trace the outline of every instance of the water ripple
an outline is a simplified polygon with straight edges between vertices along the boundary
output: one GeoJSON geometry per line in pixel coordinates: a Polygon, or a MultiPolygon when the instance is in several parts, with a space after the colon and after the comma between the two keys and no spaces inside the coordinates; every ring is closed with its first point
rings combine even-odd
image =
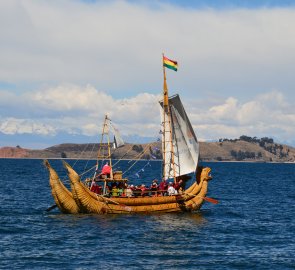
{"type": "MultiPolygon", "coordinates": [[[[295,205],[294,164],[210,163],[214,179],[210,183],[208,195],[220,200],[220,204],[216,205],[206,203],[200,212],[189,214],[127,215],[64,215],[55,210],[49,213],[44,210],[53,203],[48,184],[48,175],[40,160],[0,160],[1,183],[0,192],[0,269],[121,269],[125,268],[132,269],[294,269],[295,239],[295,205]],[[17,183],[11,179],[21,179],[17,183]]],[[[157,177],[160,172],[160,164],[157,172],[157,164],[153,162],[153,171],[148,172],[151,177],[157,177]]],[[[58,172],[64,172],[59,161],[52,161],[58,172]]],[[[83,169],[84,164],[77,164],[83,169]]]]}

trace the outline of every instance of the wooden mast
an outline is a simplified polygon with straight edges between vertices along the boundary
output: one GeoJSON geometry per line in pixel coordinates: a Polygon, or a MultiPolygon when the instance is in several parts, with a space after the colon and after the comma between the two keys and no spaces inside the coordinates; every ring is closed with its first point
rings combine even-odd
{"type": "MultiPolygon", "coordinates": [[[[106,160],[107,159],[111,168],[110,174],[110,178],[113,179],[112,161],[111,156],[110,138],[109,135],[109,128],[108,121],[110,121],[110,120],[106,114],[105,116],[102,132],[100,144],[98,152],[98,160],[102,159],[102,160],[106,160]],[[105,135],[107,135],[107,145],[104,145],[104,144],[103,140],[105,135]],[[105,148],[107,147],[106,152],[108,153],[105,153],[105,148]]],[[[106,186],[106,181],[104,181],[103,194],[105,194],[106,186]]],[[[97,170],[98,168],[98,161],[97,162],[97,170]]]]}
{"type": "Polygon", "coordinates": [[[176,181],[176,172],[174,158],[173,136],[172,134],[171,115],[170,111],[169,100],[168,89],[166,79],[166,73],[164,63],[164,53],[162,54],[163,58],[163,74],[164,78],[163,91],[163,143],[163,180],[165,177],[165,169],[167,160],[166,159],[166,151],[167,153],[166,146],[166,142],[167,140],[170,145],[171,162],[173,167],[174,184],[176,181]],[[169,127],[169,128],[168,132],[166,129],[166,123],[167,123],[169,127]],[[166,133],[170,133],[167,137],[166,133]],[[166,114],[168,117],[168,119],[166,119],[166,114]]]}

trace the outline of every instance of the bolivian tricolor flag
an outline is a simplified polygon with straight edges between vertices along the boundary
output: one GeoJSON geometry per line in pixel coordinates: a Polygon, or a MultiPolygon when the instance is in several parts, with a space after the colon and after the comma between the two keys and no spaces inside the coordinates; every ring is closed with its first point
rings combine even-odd
{"type": "Polygon", "coordinates": [[[178,65],[177,61],[171,60],[164,56],[163,57],[163,66],[173,70],[176,71],[177,71],[178,67],[178,65]]]}

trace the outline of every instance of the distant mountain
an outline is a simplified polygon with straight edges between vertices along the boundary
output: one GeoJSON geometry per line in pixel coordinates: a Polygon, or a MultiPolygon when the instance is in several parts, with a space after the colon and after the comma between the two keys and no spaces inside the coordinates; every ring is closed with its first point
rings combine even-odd
{"type": "MultiPolygon", "coordinates": [[[[217,142],[200,142],[200,157],[202,161],[242,161],[265,162],[295,162],[295,148],[290,146],[276,143],[270,138],[263,138],[259,139],[246,136],[242,136],[238,139],[231,140],[227,139],[221,139],[217,142]]],[[[68,158],[91,159],[96,159],[97,157],[98,144],[93,143],[89,144],[75,144],[67,143],[54,146],[41,150],[24,149],[20,147],[4,147],[0,148],[0,158],[38,158],[42,159],[53,158],[68,158]]],[[[114,159],[162,159],[161,146],[161,142],[153,142],[155,143],[137,144],[127,144],[116,149],[112,149],[111,154],[114,159]]]]}

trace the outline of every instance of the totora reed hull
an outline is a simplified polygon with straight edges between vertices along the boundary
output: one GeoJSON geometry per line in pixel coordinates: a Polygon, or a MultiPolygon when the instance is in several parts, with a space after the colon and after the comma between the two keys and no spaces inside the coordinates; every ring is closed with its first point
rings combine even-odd
{"type": "Polygon", "coordinates": [[[51,189],[52,195],[57,206],[60,210],[62,213],[75,214],[79,213],[80,209],[76,203],[71,192],[66,188],[59,178],[56,172],[51,166],[47,160],[46,161],[45,159],[44,164],[47,168],[49,172],[49,182],[51,189]]]}
{"type": "Polygon", "coordinates": [[[64,186],[54,169],[50,165],[48,161],[45,161],[45,164],[48,169],[51,189],[54,200],[61,212],[72,214],[84,213],[97,214],[118,214],[141,213],[157,213],[184,212],[198,210],[202,205],[206,197],[208,182],[211,178],[210,174],[211,169],[207,167],[205,168],[199,167],[196,181],[180,195],[170,196],[148,197],[133,197],[129,198],[125,197],[117,198],[110,198],[95,194],[88,189],[80,179],[79,175],[75,171],[68,163],[64,162],[64,165],[67,170],[71,185],[71,192],[64,186]]]}

